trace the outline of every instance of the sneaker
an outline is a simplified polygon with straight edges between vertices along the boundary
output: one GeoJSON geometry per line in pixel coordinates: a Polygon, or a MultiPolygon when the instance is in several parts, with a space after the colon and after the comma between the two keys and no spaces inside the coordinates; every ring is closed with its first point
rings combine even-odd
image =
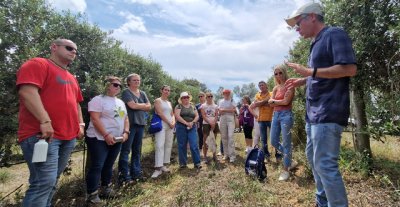
{"type": "Polygon", "coordinates": [[[166,173],[170,172],[170,169],[165,166],[162,166],[161,169],[162,172],[168,172],[166,173]]]}
{"type": "Polygon", "coordinates": [[[134,179],[136,182],[144,182],[148,179],[146,177],[142,176],[138,177],[134,179]]]}
{"type": "Polygon", "coordinates": [[[101,186],[99,196],[105,198],[112,198],[116,197],[116,192],[112,189],[111,185],[107,185],[109,186],[101,186]]]}
{"type": "Polygon", "coordinates": [[[195,164],[194,168],[195,167],[197,169],[201,169],[202,167],[203,166],[199,163],[200,164],[195,164]]]}
{"type": "Polygon", "coordinates": [[[227,156],[223,156],[223,160],[229,160],[229,157],[227,156]]]}
{"type": "Polygon", "coordinates": [[[217,156],[221,156],[224,155],[220,152],[218,152],[217,156]]]}
{"type": "Polygon", "coordinates": [[[187,165],[180,165],[179,167],[180,169],[184,169],[187,168],[187,165]]]}
{"type": "Polygon", "coordinates": [[[295,160],[292,160],[291,164],[292,165],[288,167],[289,172],[290,171],[296,168],[298,164],[295,160]]]}
{"type": "Polygon", "coordinates": [[[230,158],[230,163],[234,163],[235,162],[235,158],[230,158]]]}
{"type": "Polygon", "coordinates": [[[284,181],[288,180],[289,176],[290,178],[290,173],[287,171],[283,171],[280,175],[278,180],[280,181],[284,181]]]}
{"type": "Polygon", "coordinates": [[[86,195],[86,202],[89,204],[96,204],[91,206],[101,206],[103,203],[99,196],[98,191],[96,191],[94,192],[86,195]]]}
{"type": "Polygon", "coordinates": [[[155,170],[151,177],[152,178],[156,178],[161,175],[163,171],[161,170],[155,170]]]}

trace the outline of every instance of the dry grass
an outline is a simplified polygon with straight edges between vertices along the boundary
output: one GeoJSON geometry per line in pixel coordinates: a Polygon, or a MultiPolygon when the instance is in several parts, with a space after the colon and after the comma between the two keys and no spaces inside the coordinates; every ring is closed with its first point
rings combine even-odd
{"type": "MultiPolygon", "coordinates": [[[[242,134],[235,134],[236,142],[237,161],[233,164],[222,161],[205,165],[198,172],[190,163],[191,159],[189,155],[189,169],[178,170],[178,160],[176,147],[173,151],[173,161],[170,167],[171,173],[162,175],[156,179],[150,179],[143,183],[139,183],[129,188],[119,188],[120,198],[108,201],[106,206],[217,206],[312,206],[314,202],[314,184],[306,165],[303,150],[297,149],[294,154],[294,159],[298,160],[300,164],[299,168],[294,172],[288,182],[281,182],[277,180],[282,167],[273,161],[267,164],[268,178],[263,184],[245,175],[243,166],[245,154],[244,149],[244,139],[242,134]]],[[[365,177],[356,172],[342,169],[346,185],[350,206],[399,206],[400,192],[395,193],[399,188],[399,184],[395,180],[400,178],[399,171],[394,172],[400,168],[400,148],[398,138],[390,137],[386,143],[371,142],[375,158],[381,163],[370,177],[365,177]],[[391,168],[387,168],[387,164],[392,164],[391,168]]],[[[73,170],[72,175],[61,178],[58,192],[55,197],[57,201],[56,206],[84,206],[85,185],[82,176],[82,153],[74,153],[73,158],[73,170]]],[[[9,192],[21,183],[27,184],[27,166],[23,164],[7,169],[13,178],[5,184],[0,184],[1,196],[9,192]]],[[[143,171],[148,177],[152,174],[154,162],[154,146],[151,138],[145,138],[143,146],[143,171]]],[[[9,196],[8,206],[17,206],[21,194],[9,196]]],[[[351,135],[345,132],[343,146],[350,148],[351,135]]]]}

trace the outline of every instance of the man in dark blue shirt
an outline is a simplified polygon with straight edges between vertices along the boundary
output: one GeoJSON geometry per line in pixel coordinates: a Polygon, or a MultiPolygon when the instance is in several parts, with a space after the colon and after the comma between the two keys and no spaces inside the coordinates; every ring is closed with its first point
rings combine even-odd
{"type": "Polygon", "coordinates": [[[305,78],[298,78],[290,79],[285,83],[289,87],[297,87],[306,84],[306,126],[307,138],[306,155],[313,172],[316,185],[316,198],[317,206],[348,206],[347,196],[342,177],[339,171],[337,159],[339,155],[341,135],[343,128],[347,125],[347,121],[349,116],[349,82],[350,77],[355,75],[357,70],[355,56],[351,41],[346,32],[339,28],[333,27],[328,27],[324,24],[322,8],[318,3],[308,3],[300,8],[290,17],[286,21],[290,26],[295,27],[301,36],[313,39],[308,63],[309,67],[294,63],[287,63],[294,71],[305,78]]]}

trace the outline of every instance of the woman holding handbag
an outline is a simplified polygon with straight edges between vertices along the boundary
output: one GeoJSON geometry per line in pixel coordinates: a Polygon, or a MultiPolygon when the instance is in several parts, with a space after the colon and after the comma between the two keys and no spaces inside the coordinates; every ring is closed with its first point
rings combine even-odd
{"type": "MultiPolygon", "coordinates": [[[[207,139],[210,134],[211,130],[214,134],[214,137],[216,137],[218,132],[219,132],[218,119],[218,106],[214,103],[213,96],[211,92],[208,92],[205,94],[206,98],[206,103],[202,104],[201,108],[201,112],[203,119],[203,147],[202,147],[205,163],[208,163],[209,161],[207,157],[208,146],[206,143],[207,139]]],[[[216,161],[216,154],[217,153],[213,152],[213,160],[216,161]]],[[[200,136],[199,139],[201,139],[200,136]]]]}
{"type": "Polygon", "coordinates": [[[155,133],[155,170],[151,177],[156,178],[164,172],[170,172],[166,165],[170,163],[170,159],[173,140],[173,129],[175,126],[175,120],[173,111],[171,103],[168,99],[170,92],[170,86],[164,85],[161,89],[161,96],[155,100],[154,105],[155,113],[161,118],[162,122],[162,128],[160,132],[155,133]]]}

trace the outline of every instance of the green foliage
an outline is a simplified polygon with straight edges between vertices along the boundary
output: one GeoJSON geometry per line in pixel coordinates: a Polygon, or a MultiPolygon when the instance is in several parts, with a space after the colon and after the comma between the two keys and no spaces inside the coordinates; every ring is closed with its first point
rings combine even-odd
{"type": "Polygon", "coordinates": [[[363,176],[363,177],[367,177],[370,174],[371,170],[371,165],[372,161],[370,157],[371,156],[366,156],[362,153],[354,151],[355,150],[345,148],[341,148],[339,163],[340,168],[346,171],[356,172],[363,176]]]}
{"type": "MultiPolygon", "coordinates": [[[[295,96],[292,105],[292,109],[294,116],[294,125],[292,128],[292,138],[294,145],[304,144],[301,146],[305,146],[304,143],[306,143],[305,122],[305,115],[306,111],[305,106],[305,87],[301,87],[296,89],[295,96]]],[[[289,54],[288,61],[298,63],[303,65],[307,65],[309,47],[310,47],[310,39],[300,39],[295,42],[293,48],[290,49],[289,54]]],[[[289,78],[299,77],[299,75],[289,68],[287,71],[289,78]]],[[[268,81],[273,83],[273,77],[268,81]]]]}
{"type": "Polygon", "coordinates": [[[0,169],[0,184],[4,184],[8,182],[11,178],[11,176],[9,172],[5,169],[0,169]]]}
{"type": "MultiPolygon", "coordinates": [[[[359,0],[355,1],[335,0],[324,0],[323,3],[326,7],[326,23],[341,27],[348,32],[352,40],[358,62],[357,63],[357,76],[351,79],[354,90],[362,90],[367,94],[372,94],[363,98],[366,106],[366,112],[369,122],[374,129],[369,130],[374,138],[378,138],[386,133],[387,127],[382,127],[383,123],[391,122],[394,117],[400,114],[399,108],[400,82],[400,70],[398,70],[400,59],[400,31],[399,27],[400,17],[400,1],[386,0],[359,0]],[[373,123],[377,120],[381,120],[378,126],[373,123]]],[[[366,126],[360,128],[367,128],[366,126]]]]}
{"type": "Polygon", "coordinates": [[[233,92],[237,97],[241,98],[246,95],[250,97],[251,101],[253,101],[255,96],[258,91],[255,84],[254,83],[250,83],[248,84],[243,84],[242,87],[238,86],[235,86],[233,90],[233,92]]]}
{"type": "Polygon", "coordinates": [[[89,116],[87,110],[87,103],[93,97],[103,92],[104,88],[103,81],[106,76],[112,75],[124,78],[131,73],[141,74],[142,82],[141,89],[146,92],[151,102],[160,95],[161,85],[170,85],[172,90],[170,99],[175,106],[180,92],[188,91],[196,95],[200,89],[206,89],[205,85],[194,79],[185,82],[176,80],[162,70],[162,66],[150,57],[145,58],[121,47],[121,42],[111,37],[109,33],[103,31],[98,27],[89,23],[85,17],[80,14],[74,15],[67,11],[61,14],[57,13],[42,0],[5,0],[0,2],[0,37],[2,41],[0,45],[0,85],[1,89],[0,94],[0,153],[7,155],[1,158],[1,162],[7,162],[10,146],[15,143],[15,138],[10,138],[16,134],[17,126],[18,98],[15,84],[16,78],[15,73],[23,62],[34,57],[49,57],[49,44],[55,39],[60,37],[74,41],[78,47],[78,56],[69,69],[77,78],[83,93],[84,100],[81,104],[85,122],[89,122],[89,116]],[[189,83],[197,83],[196,87],[189,83]]]}

